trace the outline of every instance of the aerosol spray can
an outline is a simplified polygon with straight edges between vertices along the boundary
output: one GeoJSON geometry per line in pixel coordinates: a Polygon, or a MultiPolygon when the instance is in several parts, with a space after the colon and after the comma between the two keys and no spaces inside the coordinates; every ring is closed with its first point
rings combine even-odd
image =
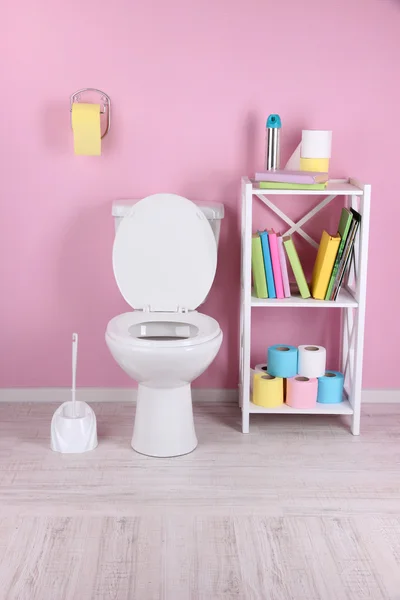
{"type": "Polygon", "coordinates": [[[280,168],[280,144],[281,122],[280,116],[276,114],[270,114],[266,123],[266,138],[265,161],[265,170],[275,170],[280,168]]]}

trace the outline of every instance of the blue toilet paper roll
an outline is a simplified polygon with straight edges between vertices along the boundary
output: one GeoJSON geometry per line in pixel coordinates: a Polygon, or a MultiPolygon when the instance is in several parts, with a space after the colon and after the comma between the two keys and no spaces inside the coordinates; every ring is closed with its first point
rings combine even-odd
{"type": "Polygon", "coordinates": [[[318,379],[318,391],[317,402],[320,403],[331,404],[340,403],[343,399],[344,377],[342,373],[335,371],[326,371],[325,375],[319,378],[318,379]]]}
{"type": "Polygon", "coordinates": [[[298,351],[296,347],[286,345],[278,344],[268,348],[267,357],[268,373],[276,377],[289,378],[297,375],[298,357],[298,351]]]}

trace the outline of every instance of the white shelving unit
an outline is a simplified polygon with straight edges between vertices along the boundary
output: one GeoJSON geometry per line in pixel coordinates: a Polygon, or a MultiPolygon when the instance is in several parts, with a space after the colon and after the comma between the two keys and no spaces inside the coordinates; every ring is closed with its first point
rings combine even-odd
{"type": "MultiPolygon", "coordinates": [[[[260,188],[246,177],[242,177],[241,190],[242,205],[241,226],[241,239],[242,245],[241,268],[240,339],[240,368],[239,401],[242,412],[242,432],[249,433],[250,414],[254,413],[277,414],[341,414],[352,415],[351,431],[355,436],[360,434],[360,421],[362,374],[368,249],[371,186],[353,179],[345,180],[331,180],[324,191],[318,190],[265,190],[260,188]],[[269,409],[254,405],[251,401],[250,390],[251,367],[250,362],[251,340],[251,318],[253,309],[269,307],[307,307],[337,309],[342,309],[341,344],[340,366],[345,376],[344,397],[343,402],[333,405],[319,404],[313,409],[293,409],[285,404],[277,408],[269,409]],[[338,199],[345,206],[352,207],[362,215],[361,225],[358,232],[351,264],[345,283],[336,301],[323,301],[312,299],[303,299],[299,296],[283,299],[260,299],[252,296],[251,279],[251,250],[253,202],[255,198],[262,202],[290,227],[283,235],[289,235],[296,232],[314,247],[318,249],[318,242],[313,239],[302,229],[305,223],[331,202],[338,199]],[[322,200],[295,224],[270,198],[283,195],[300,196],[325,196],[322,200]]],[[[306,203],[307,199],[297,198],[293,201],[306,203]]]]}

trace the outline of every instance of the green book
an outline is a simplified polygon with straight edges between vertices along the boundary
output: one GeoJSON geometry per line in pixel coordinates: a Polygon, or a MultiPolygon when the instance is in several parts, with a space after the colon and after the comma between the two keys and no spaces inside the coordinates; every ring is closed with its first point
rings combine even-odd
{"type": "Polygon", "coordinates": [[[338,228],[338,233],[341,237],[341,242],[340,242],[336,258],[330,279],[326,293],[325,300],[330,300],[333,288],[336,278],[343,253],[345,248],[346,242],[350,229],[351,223],[353,218],[351,212],[347,208],[343,208],[342,210],[338,228]]]}
{"type": "Polygon", "coordinates": [[[254,292],[257,298],[268,298],[268,295],[262,248],[260,235],[256,234],[252,238],[252,268],[254,292]]]}
{"type": "Polygon", "coordinates": [[[284,236],[283,239],[283,243],[289,259],[290,264],[298,286],[301,295],[303,299],[309,298],[311,296],[308,284],[304,275],[303,269],[301,264],[295,247],[291,236],[284,236]]]}
{"type": "Polygon", "coordinates": [[[254,185],[258,185],[262,189],[278,189],[309,190],[325,190],[327,183],[311,184],[298,184],[292,183],[270,182],[258,182],[254,185]]]}
{"type": "Polygon", "coordinates": [[[361,222],[361,215],[352,208],[350,210],[352,214],[352,220],[345,247],[339,267],[332,293],[331,299],[336,300],[342,284],[346,270],[351,260],[351,257],[353,254],[354,245],[357,232],[361,222]]]}

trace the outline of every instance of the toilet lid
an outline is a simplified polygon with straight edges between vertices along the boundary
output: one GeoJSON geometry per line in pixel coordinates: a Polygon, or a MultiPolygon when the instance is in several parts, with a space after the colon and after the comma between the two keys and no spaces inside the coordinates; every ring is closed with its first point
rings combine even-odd
{"type": "Polygon", "coordinates": [[[210,225],[203,213],[195,204],[184,198],[173,194],[156,194],[140,201],[133,206],[129,216],[124,217],[116,233],[113,250],[113,266],[115,278],[121,293],[130,306],[136,309],[148,309],[152,311],[176,311],[180,308],[194,310],[204,301],[210,289],[214,279],[217,261],[217,250],[215,238],[210,225]]]}

